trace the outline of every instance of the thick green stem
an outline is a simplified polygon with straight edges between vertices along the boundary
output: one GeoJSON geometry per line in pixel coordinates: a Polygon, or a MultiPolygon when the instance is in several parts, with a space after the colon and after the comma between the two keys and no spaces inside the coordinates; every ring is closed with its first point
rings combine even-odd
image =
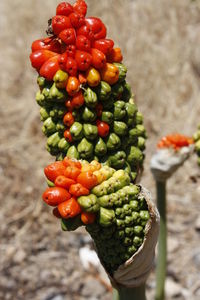
{"type": "Polygon", "coordinates": [[[145,291],[145,285],[142,285],[142,286],[135,288],[120,288],[117,290],[113,288],[113,300],[146,300],[145,291]]]}
{"type": "Polygon", "coordinates": [[[156,293],[155,300],[164,300],[165,298],[165,280],[166,276],[167,254],[167,228],[166,207],[166,182],[161,182],[157,181],[156,183],[157,195],[157,204],[160,215],[160,231],[158,243],[158,253],[156,271],[156,293]]]}

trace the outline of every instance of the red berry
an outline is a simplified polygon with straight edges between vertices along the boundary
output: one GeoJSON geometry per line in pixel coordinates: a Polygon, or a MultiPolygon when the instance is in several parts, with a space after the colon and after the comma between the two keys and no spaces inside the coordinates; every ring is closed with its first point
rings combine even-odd
{"type": "Polygon", "coordinates": [[[43,64],[51,58],[58,55],[57,54],[57,53],[47,50],[41,49],[43,50],[38,50],[33,52],[33,53],[30,54],[30,58],[33,69],[34,68],[38,70],[41,68],[43,64]]]}
{"type": "Polygon", "coordinates": [[[57,177],[55,181],[55,185],[59,187],[66,188],[64,189],[69,189],[71,185],[77,183],[72,179],[68,178],[62,175],[61,175],[57,177]]]}
{"type": "Polygon", "coordinates": [[[77,74],[77,64],[76,60],[71,57],[68,57],[66,64],[66,69],[67,73],[71,76],[76,76],[77,74]]]}
{"type": "Polygon", "coordinates": [[[81,107],[84,103],[84,97],[82,91],[79,91],[78,93],[73,96],[71,103],[74,108],[76,108],[76,109],[81,107]]]}
{"type": "Polygon", "coordinates": [[[93,39],[94,41],[94,34],[91,27],[88,25],[84,25],[80,27],[77,31],[77,36],[79,35],[83,35],[88,38],[88,39],[92,41],[93,39]]]}
{"type": "Polygon", "coordinates": [[[96,69],[100,69],[103,68],[106,62],[106,57],[104,53],[97,49],[93,48],[92,48],[91,52],[92,58],[92,64],[96,69]]]}
{"type": "Polygon", "coordinates": [[[114,42],[110,39],[101,39],[94,41],[92,45],[92,47],[97,49],[101,51],[106,55],[108,55],[112,50],[114,46],[114,42]]]}
{"type": "Polygon", "coordinates": [[[58,61],[58,57],[60,56],[55,56],[51,58],[44,63],[40,69],[39,73],[40,75],[41,76],[46,78],[47,80],[52,81],[54,76],[56,73],[60,68],[58,61]]]}
{"type": "Polygon", "coordinates": [[[85,19],[86,25],[88,25],[91,29],[94,35],[94,39],[96,40],[100,39],[104,39],[106,36],[107,31],[105,26],[102,21],[98,18],[94,17],[90,17],[85,19]]]}
{"type": "Polygon", "coordinates": [[[77,0],[75,4],[73,6],[75,12],[81,15],[85,16],[87,13],[87,5],[84,0],[77,0]]]}
{"type": "Polygon", "coordinates": [[[52,163],[49,165],[45,167],[44,171],[45,175],[50,181],[54,182],[56,178],[60,175],[64,175],[65,167],[63,163],[64,162],[59,161],[55,161],[57,162],[52,163]]]}
{"type": "Polygon", "coordinates": [[[85,24],[85,20],[84,17],[76,13],[71,13],[69,16],[72,26],[77,29],[78,28],[84,25],[85,24]]]}
{"type": "Polygon", "coordinates": [[[98,135],[101,137],[106,137],[109,133],[110,128],[109,126],[106,122],[98,121],[97,120],[98,135]]]}
{"type": "Polygon", "coordinates": [[[68,112],[72,112],[74,108],[71,100],[67,100],[65,103],[66,108],[67,106],[68,112]]]}
{"type": "Polygon", "coordinates": [[[69,192],[63,188],[59,187],[50,187],[52,188],[47,188],[45,192],[44,192],[42,197],[43,197],[44,202],[51,206],[56,206],[63,202],[67,201],[68,200],[72,197],[71,196],[69,192]]]}
{"type": "Polygon", "coordinates": [[[76,43],[76,33],[74,29],[72,28],[68,28],[66,29],[61,32],[60,31],[59,38],[67,45],[71,45],[76,43]]]}
{"type": "Polygon", "coordinates": [[[66,52],[62,54],[61,54],[58,59],[58,62],[60,67],[64,72],[66,68],[67,59],[68,57],[66,52]]]}
{"type": "Polygon", "coordinates": [[[78,51],[80,50],[76,51],[75,58],[76,61],[78,66],[78,70],[82,71],[86,71],[90,66],[92,61],[92,57],[89,53],[82,51],[78,51]]]}
{"type": "Polygon", "coordinates": [[[64,132],[64,136],[67,141],[71,143],[72,141],[72,137],[69,129],[68,129],[64,132]]]}
{"type": "Polygon", "coordinates": [[[70,21],[69,17],[57,15],[52,18],[52,27],[54,34],[59,35],[59,33],[65,29],[73,27],[72,26],[72,25],[70,21]]]}
{"type": "Polygon", "coordinates": [[[76,47],[78,50],[87,51],[85,52],[90,52],[91,48],[91,43],[90,41],[86,36],[82,35],[78,35],[76,39],[76,47]]]}
{"type": "Polygon", "coordinates": [[[56,15],[62,15],[67,16],[73,12],[73,8],[72,5],[66,2],[64,2],[60,3],[57,7],[56,11],[56,15]]]}
{"type": "Polygon", "coordinates": [[[66,52],[69,57],[73,57],[74,59],[76,51],[76,46],[74,45],[68,45],[66,48],[66,52]]]}
{"type": "Polygon", "coordinates": [[[58,40],[57,40],[53,37],[50,37],[46,38],[37,40],[32,43],[32,52],[39,50],[45,49],[43,50],[48,50],[59,53],[61,52],[61,45],[58,40]]]}

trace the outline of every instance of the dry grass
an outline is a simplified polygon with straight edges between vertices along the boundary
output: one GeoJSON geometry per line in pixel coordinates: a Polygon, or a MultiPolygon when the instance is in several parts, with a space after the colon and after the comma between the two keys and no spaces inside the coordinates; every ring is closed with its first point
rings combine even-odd
{"type": "MultiPolygon", "coordinates": [[[[86,274],[80,265],[78,251],[83,236],[80,232],[70,235],[61,233],[59,226],[40,201],[45,185],[42,168],[53,159],[45,152],[45,140],[40,129],[39,110],[34,100],[36,89],[36,74],[30,67],[28,56],[30,51],[31,41],[42,36],[45,31],[48,18],[55,12],[55,6],[60,1],[18,0],[1,0],[0,5],[0,26],[1,46],[0,64],[1,68],[0,79],[1,106],[0,114],[0,191],[2,196],[0,215],[1,229],[0,262],[0,299],[22,299],[47,300],[60,293],[64,299],[91,299],[83,293],[83,288],[86,283],[86,274]]],[[[154,150],[158,138],[167,133],[177,131],[191,135],[195,130],[199,120],[200,110],[199,100],[200,86],[200,2],[187,0],[110,0],[88,0],[89,14],[101,17],[107,25],[109,34],[122,49],[129,70],[128,77],[136,95],[139,108],[144,114],[149,138],[143,183],[154,193],[153,181],[149,169],[149,160],[154,150]]],[[[199,278],[199,266],[194,254],[200,252],[199,243],[199,236],[193,227],[200,208],[199,200],[200,194],[198,171],[194,158],[183,167],[169,183],[169,200],[168,205],[170,225],[169,224],[170,240],[178,241],[177,249],[169,253],[169,276],[173,277],[186,291],[186,298],[182,296],[178,299],[198,299],[197,295],[199,278]],[[191,175],[196,177],[196,183],[190,180],[191,175]]],[[[109,299],[109,294],[105,291],[101,299],[109,299]]],[[[150,279],[149,286],[154,285],[150,279]]]]}

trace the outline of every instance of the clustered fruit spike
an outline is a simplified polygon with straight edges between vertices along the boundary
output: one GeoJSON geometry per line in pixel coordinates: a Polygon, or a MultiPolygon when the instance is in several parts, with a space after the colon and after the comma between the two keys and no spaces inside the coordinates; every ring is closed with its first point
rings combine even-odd
{"type": "Polygon", "coordinates": [[[97,160],[116,169],[128,169],[134,181],[143,165],[146,134],[143,124],[143,117],[136,107],[130,87],[126,81],[127,68],[122,63],[122,56],[120,48],[114,48],[114,42],[106,37],[106,27],[100,19],[92,17],[86,18],[87,6],[85,1],[77,1],[73,6],[65,2],[58,5],[55,16],[49,21],[52,35],[46,38],[34,41],[32,45],[32,52],[30,56],[32,66],[38,71],[39,76],[37,81],[40,89],[36,96],[36,101],[41,107],[40,112],[43,123],[42,131],[47,137],[47,150],[59,160],[67,156],[77,159],[97,160]]]}
{"type": "Polygon", "coordinates": [[[143,123],[143,118],[137,107],[130,87],[126,81],[127,68],[122,62],[123,58],[120,48],[114,46],[114,42],[106,37],[107,33],[106,27],[99,18],[91,17],[86,17],[87,6],[84,0],[77,0],[73,6],[65,1],[57,5],[56,14],[48,23],[47,37],[33,42],[30,58],[33,67],[39,74],[37,81],[39,89],[35,99],[41,108],[40,113],[43,124],[42,131],[47,137],[47,149],[51,155],[55,156],[57,161],[45,168],[45,173],[49,187],[43,194],[43,200],[49,205],[55,207],[53,211],[55,216],[62,219],[62,230],[74,230],[84,224],[94,240],[100,257],[107,271],[111,274],[124,262],[134,254],[143,242],[145,226],[149,218],[148,208],[145,200],[140,191],[140,187],[133,184],[142,170],[144,156],[146,133],[143,123]]]}
{"type": "Polygon", "coordinates": [[[145,199],[141,192],[140,186],[132,184],[129,174],[123,170],[116,170],[107,166],[103,166],[95,160],[90,163],[86,161],[76,160],[67,157],[62,161],[58,161],[49,165],[45,169],[45,173],[49,187],[43,194],[43,200],[49,205],[54,207],[53,214],[61,220],[63,231],[73,231],[84,225],[94,241],[100,258],[107,271],[112,275],[115,270],[136,252],[143,242],[145,231],[145,227],[150,217],[147,204],[145,199]]]}
{"type": "Polygon", "coordinates": [[[176,133],[174,134],[168,135],[163,137],[159,142],[157,145],[158,149],[171,148],[177,151],[184,147],[187,147],[194,143],[194,139],[190,137],[188,137],[184,135],[178,134],[180,133],[176,133]]]}
{"type": "Polygon", "coordinates": [[[197,132],[195,133],[193,137],[195,144],[195,150],[198,156],[198,164],[200,167],[200,126],[199,124],[197,132]]]}

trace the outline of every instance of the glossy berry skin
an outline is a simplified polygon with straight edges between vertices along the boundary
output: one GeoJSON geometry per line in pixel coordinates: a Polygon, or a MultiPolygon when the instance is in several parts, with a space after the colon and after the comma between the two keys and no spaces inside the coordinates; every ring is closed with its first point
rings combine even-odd
{"type": "Polygon", "coordinates": [[[59,35],[61,31],[62,31],[68,28],[72,28],[72,25],[70,21],[69,17],[57,15],[52,18],[52,28],[55,35],[59,35]]]}
{"type": "Polygon", "coordinates": [[[85,84],[87,81],[86,77],[84,73],[79,73],[78,77],[81,84],[85,84]]]}
{"type": "Polygon", "coordinates": [[[107,61],[112,63],[114,62],[118,63],[122,62],[123,58],[123,56],[121,52],[121,49],[119,48],[113,48],[111,52],[107,55],[107,61]]]}
{"type": "Polygon", "coordinates": [[[92,61],[92,65],[97,69],[101,69],[105,66],[106,62],[106,57],[104,53],[97,49],[93,48],[91,49],[92,61]]]}
{"type": "Polygon", "coordinates": [[[68,111],[71,112],[75,109],[74,108],[72,104],[72,101],[71,100],[67,100],[65,103],[65,107],[66,106],[68,111]]]}
{"type": "Polygon", "coordinates": [[[73,14],[73,9],[72,5],[66,2],[64,2],[60,3],[57,7],[56,11],[56,15],[62,15],[67,16],[71,14],[72,12],[73,14]]]}
{"type": "Polygon", "coordinates": [[[71,179],[76,180],[79,175],[81,172],[80,168],[78,168],[74,166],[68,166],[65,171],[64,174],[66,177],[71,179]]]}
{"type": "Polygon", "coordinates": [[[58,62],[61,69],[61,70],[65,71],[66,69],[66,65],[68,58],[67,52],[66,52],[62,54],[58,57],[58,62]]]}
{"type": "Polygon", "coordinates": [[[91,41],[95,40],[94,39],[94,34],[91,27],[89,26],[91,25],[84,25],[80,27],[77,31],[77,35],[82,35],[86,37],[91,41]]]}
{"type": "Polygon", "coordinates": [[[71,185],[69,190],[70,194],[76,197],[79,197],[85,195],[89,195],[90,192],[89,189],[85,188],[84,186],[79,183],[75,183],[77,184],[71,185]]]}
{"type": "Polygon", "coordinates": [[[57,177],[55,181],[55,185],[59,187],[66,188],[64,189],[69,189],[71,185],[77,183],[72,179],[68,178],[62,175],[61,175],[57,177]]]}
{"type": "Polygon", "coordinates": [[[77,0],[75,4],[73,6],[75,12],[83,16],[85,16],[87,13],[87,5],[84,0],[77,0]]]}
{"type": "Polygon", "coordinates": [[[80,83],[78,79],[76,79],[78,78],[74,76],[70,76],[67,83],[66,89],[68,94],[71,96],[75,95],[80,89],[80,83]]]}
{"type": "Polygon", "coordinates": [[[100,40],[95,40],[92,45],[92,47],[97,49],[104,53],[106,55],[108,55],[112,50],[114,46],[114,42],[110,39],[98,39],[100,40]]]}
{"type": "Polygon", "coordinates": [[[87,70],[86,75],[87,82],[90,87],[94,87],[98,86],[101,80],[101,78],[100,74],[97,70],[97,69],[91,67],[87,70]]]}
{"type": "Polygon", "coordinates": [[[108,84],[112,85],[116,83],[118,81],[119,77],[119,71],[118,67],[113,64],[109,63],[106,63],[104,67],[101,71],[101,76],[102,80],[107,82],[108,84]]]}
{"type": "Polygon", "coordinates": [[[64,126],[65,124],[67,127],[71,127],[71,126],[74,122],[74,118],[71,112],[67,112],[69,113],[66,113],[63,119],[64,126]]]}
{"type": "Polygon", "coordinates": [[[76,46],[74,45],[68,45],[66,48],[66,52],[68,56],[69,57],[70,57],[74,58],[76,53],[76,46]]]}
{"type": "Polygon", "coordinates": [[[61,46],[59,42],[53,37],[50,37],[46,38],[37,40],[32,43],[32,52],[34,52],[38,50],[48,50],[53,52],[60,53],[61,51],[61,46]]]}
{"type": "Polygon", "coordinates": [[[71,28],[68,28],[60,32],[59,37],[66,45],[75,45],[76,41],[76,34],[75,29],[71,28]]]}
{"type": "Polygon", "coordinates": [[[76,39],[76,46],[77,50],[85,51],[86,52],[90,52],[91,48],[91,42],[86,36],[82,35],[78,35],[76,39]]]}
{"type": "Polygon", "coordinates": [[[82,172],[77,178],[77,182],[79,183],[85,187],[90,190],[91,189],[96,185],[97,185],[97,177],[94,175],[92,171],[85,171],[87,172],[82,172]]]}
{"type": "Polygon", "coordinates": [[[68,57],[67,60],[65,68],[67,72],[70,76],[76,76],[77,74],[77,70],[78,68],[76,60],[71,57],[68,57]]]}
{"type": "Polygon", "coordinates": [[[64,136],[66,140],[70,143],[73,141],[72,138],[71,134],[69,129],[68,129],[64,132],[64,136]]]}
{"type": "Polygon", "coordinates": [[[105,122],[101,121],[97,121],[98,135],[101,137],[106,137],[109,133],[110,129],[109,125],[105,122]]]}
{"type": "Polygon", "coordinates": [[[84,103],[84,97],[82,91],[79,91],[78,93],[74,95],[71,101],[72,106],[77,109],[78,108],[80,108],[84,103]]]}
{"type": "Polygon", "coordinates": [[[84,25],[85,25],[85,21],[84,17],[79,14],[78,15],[75,11],[74,13],[72,13],[69,15],[70,21],[73,27],[73,28],[77,29],[84,25]]]}
{"type": "Polygon", "coordinates": [[[51,58],[58,55],[57,53],[47,50],[43,49],[41,50],[37,50],[30,54],[30,60],[33,68],[37,69],[38,71],[42,66],[43,64],[51,58]]]}
{"type": "Polygon", "coordinates": [[[56,206],[63,202],[64,202],[70,199],[71,196],[68,191],[60,187],[50,187],[52,188],[47,188],[45,192],[44,192],[42,197],[45,203],[46,203],[51,206],[56,206]]]}
{"type": "Polygon", "coordinates": [[[69,158],[66,156],[63,161],[63,165],[66,167],[70,166],[75,167],[79,169],[83,168],[82,167],[81,163],[79,161],[73,160],[69,158]]]}
{"type": "Polygon", "coordinates": [[[78,203],[75,198],[72,198],[58,205],[58,210],[61,216],[66,219],[75,217],[81,213],[81,208],[79,204],[78,203]]]}
{"type": "Polygon", "coordinates": [[[82,71],[86,71],[90,66],[92,61],[92,57],[91,54],[87,53],[88,52],[81,51],[77,50],[79,51],[76,51],[75,58],[76,61],[78,66],[78,70],[82,71]]]}
{"type": "Polygon", "coordinates": [[[64,175],[65,167],[63,163],[58,161],[56,162],[55,162],[51,164],[46,167],[45,167],[44,171],[45,175],[50,181],[54,182],[57,177],[57,176],[62,175],[64,175]]]}
{"type": "Polygon", "coordinates": [[[100,39],[104,39],[106,37],[107,31],[105,26],[102,21],[98,18],[94,17],[90,17],[85,19],[86,25],[88,25],[91,29],[94,35],[94,39],[96,40],[100,39]]]}
{"type": "Polygon", "coordinates": [[[41,76],[45,78],[49,81],[52,81],[54,76],[56,73],[60,68],[58,61],[58,56],[55,56],[51,58],[44,63],[40,69],[39,73],[40,75],[41,76]]]}

